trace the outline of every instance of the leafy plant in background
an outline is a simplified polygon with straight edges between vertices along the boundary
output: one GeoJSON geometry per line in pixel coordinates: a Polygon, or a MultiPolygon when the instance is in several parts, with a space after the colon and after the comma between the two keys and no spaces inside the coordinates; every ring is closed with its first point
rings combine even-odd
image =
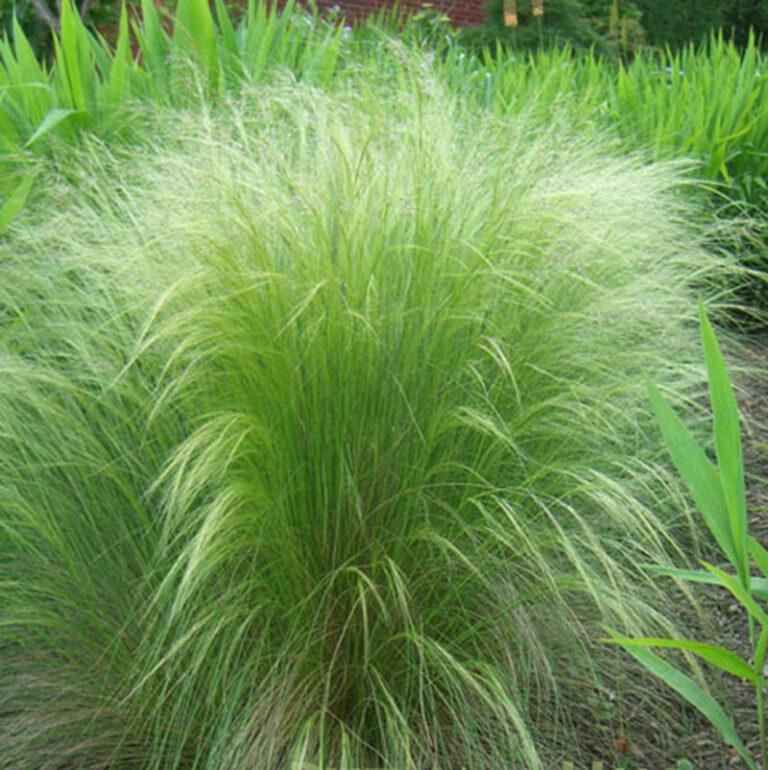
{"type": "Polygon", "coordinates": [[[423,3],[418,11],[408,14],[403,22],[402,35],[404,42],[430,46],[439,51],[451,48],[456,42],[459,33],[452,24],[450,17],[438,9],[431,3],[423,3]]]}
{"type": "Polygon", "coordinates": [[[630,59],[645,43],[645,35],[641,21],[641,14],[635,3],[624,0],[583,0],[588,18],[604,42],[609,51],[620,56],[624,60],[630,59]]]}
{"type": "Polygon", "coordinates": [[[643,55],[625,68],[608,85],[604,116],[611,122],[627,145],[658,159],[678,157],[695,159],[700,164],[694,169],[697,176],[714,184],[710,189],[713,206],[752,220],[747,238],[753,246],[740,249],[740,257],[747,268],[758,271],[747,289],[752,301],[764,306],[768,298],[765,222],[768,217],[768,60],[751,34],[742,50],[719,34],[699,46],[690,44],[677,51],[668,51],[663,56],[643,55]]]}
{"type": "Polygon", "coordinates": [[[534,16],[530,2],[518,2],[518,13],[519,25],[513,28],[504,25],[504,0],[489,0],[486,5],[485,21],[479,27],[462,30],[461,39],[465,45],[478,50],[485,46],[494,46],[499,43],[513,50],[534,48],[568,44],[578,50],[586,50],[592,47],[602,50],[605,44],[589,20],[581,0],[547,0],[544,6],[544,14],[534,16]]]}
{"type": "Polygon", "coordinates": [[[285,67],[301,78],[324,83],[335,73],[341,46],[342,27],[318,23],[317,17],[289,2],[283,9],[251,1],[236,28],[220,0],[213,14],[207,0],[178,0],[171,32],[166,31],[153,0],[141,0],[141,20],[135,27],[139,57],[132,57],[128,13],[122,9],[115,48],[95,36],[86,26],[71,0],[62,0],[60,33],[53,36],[55,60],[49,67],[38,59],[18,21],[13,27],[11,39],[0,40],[0,146],[5,164],[24,163],[25,151],[43,152],[55,136],[71,142],[84,128],[103,136],[122,129],[131,120],[125,108],[129,102],[142,99],[155,104],[181,104],[196,100],[201,87],[205,98],[214,99],[258,81],[266,72],[285,67]]]}
{"type": "Polygon", "coordinates": [[[747,45],[751,29],[763,46],[768,45],[768,7],[763,0],[634,0],[642,14],[642,21],[650,43],[661,48],[679,49],[691,43],[698,45],[718,29],[722,29],[726,37],[733,40],[739,48],[747,45]]]}
{"type": "Polygon", "coordinates": [[[752,37],[743,52],[721,35],[713,37],[701,46],[688,45],[680,51],[657,58],[652,56],[640,58],[633,67],[622,68],[615,83],[610,102],[617,128],[639,148],[648,147],[655,157],[685,156],[701,160],[704,164],[700,173],[706,178],[730,183],[760,176],[768,180],[768,157],[764,150],[768,141],[768,73],[765,62],[752,37]]]}
{"type": "Polygon", "coordinates": [[[703,560],[703,570],[697,571],[650,566],[654,572],[692,582],[719,586],[729,591],[745,609],[748,617],[748,635],[752,653],[750,663],[726,648],[698,642],[673,639],[645,638],[629,639],[608,628],[613,638],[604,641],[621,645],[646,668],[675,690],[703,714],[722,734],[752,770],[757,770],[757,766],[722,707],[690,677],[644,647],[673,649],[695,654],[729,674],[749,681],[754,685],[762,767],[766,767],[767,759],[764,689],[768,683],[764,678],[768,637],[768,614],[764,606],[768,599],[768,551],[748,533],[748,519],[738,409],[721,351],[712,328],[702,307],[700,311],[701,334],[707,367],[714,424],[714,435],[717,463],[713,463],[657,389],[650,385],[651,400],[656,418],[673,461],[691,494],[704,521],[734,571],[728,572],[703,560]],[[763,577],[753,577],[751,573],[753,561],[763,577]]]}
{"type": "MultiPolygon", "coordinates": [[[[54,51],[54,35],[61,33],[62,0],[1,0],[0,5],[0,37],[3,33],[11,35],[13,30],[13,19],[17,20],[36,55],[50,57],[54,51]]],[[[76,5],[78,15],[91,29],[117,27],[121,4],[115,0],[80,0],[76,5]]],[[[126,6],[137,6],[140,0],[126,0],[126,6]]]]}

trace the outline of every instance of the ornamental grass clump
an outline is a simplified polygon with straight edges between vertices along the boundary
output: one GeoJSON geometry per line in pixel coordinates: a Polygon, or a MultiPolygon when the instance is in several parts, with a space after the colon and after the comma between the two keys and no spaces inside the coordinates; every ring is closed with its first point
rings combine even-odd
{"type": "Polygon", "coordinates": [[[258,89],[216,112],[161,113],[156,134],[124,159],[94,140],[66,160],[78,167],[47,169],[41,196],[7,226],[1,253],[0,402],[0,756],[7,767],[278,768],[296,766],[490,770],[543,767],[600,735],[575,706],[595,686],[616,687],[622,675],[612,651],[596,643],[602,622],[645,636],[673,633],[681,599],[647,578],[637,564],[665,563],[688,530],[668,492],[674,487],[648,413],[643,376],[649,372],[673,400],[690,396],[699,380],[693,290],[701,291],[716,314],[715,279],[730,266],[700,250],[675,189],[679,173],[669,166],[644,166],[558,132],[531,131],[525,120],[478,118],[427,78],[413,73],[399,83],[353,80],[330,95],[289,81],[258,89]]]}

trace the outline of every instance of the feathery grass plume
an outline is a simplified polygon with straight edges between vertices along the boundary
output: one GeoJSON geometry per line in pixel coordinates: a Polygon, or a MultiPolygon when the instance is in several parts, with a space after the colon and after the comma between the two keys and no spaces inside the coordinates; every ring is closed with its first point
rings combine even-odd
{"type": "Polygon", "coordinates": [[[8,577],[0,586],[0,757],[16,769],[70,764],[151,768],[281,768],[305,761],[327,767],[466,768],[470,770],[546,766],[596,732],[569,707],[595,686],[615,687],[620,676],[611,653],[592,643],[603,621],[639,634],[671,633],[680,601],[644,581],[636,563],[667,562],[683,523],[664,497],[669,483],[645,403],[644,374],[682,399],[701,381],[696,347],[694,286],[718,304],[708,285],[730,266],[701,251],[675,190],[679,174],[670,166],[643,166],[556,131],[530,131],[526,120],[490,119],[451,99],[417,69],[395,81],[351,81],[331,95],[289,81],[248,93],[221,113],[163,114],[158,135],[128,159],[115,159],[98,143],[80,152],[81,185],[49,179],[45,200],[11,222],[2,254],[0,560],[8,577]]]}

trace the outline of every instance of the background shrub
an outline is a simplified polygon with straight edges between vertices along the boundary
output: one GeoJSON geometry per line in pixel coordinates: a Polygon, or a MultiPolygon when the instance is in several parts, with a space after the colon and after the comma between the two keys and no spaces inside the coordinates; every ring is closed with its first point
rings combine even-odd
{"type": "Polygon", "coordinates": [[[587,49],[593,46],[602,47],[603,42],[594,26],[590,23],[584,5],[578,0],[552,0],[546,3],[545,13],[539,17],[532,15],[530,2],[518,2],[519,27],[514,28],[505,26],[504,19],[503,0],[491,0],[486,5],[486,15],[484,23],[479,28],[469,28],[462,31],[461,39],[470,46],[492,45],[499,41],[513,49],[520,48],[524,49],[568,44],[578,49],[587,49]]]}
{"type": "Polygon", "coordinates": [[[636,4],[642,13],[642,22],[651,45],[678,48],[690,42],[698,43],[721,27],[728,38],[733,38],[738,46],[746,45],[751,27],[763,45],[768,44],[768,8],[762,0],[636,0],[636,4]]]}

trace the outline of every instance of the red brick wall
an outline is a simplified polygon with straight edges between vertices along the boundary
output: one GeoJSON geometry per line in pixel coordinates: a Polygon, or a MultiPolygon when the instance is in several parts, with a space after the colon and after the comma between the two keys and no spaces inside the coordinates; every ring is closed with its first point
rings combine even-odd
{"type": "MultiPolygon", "coordinates": [[[[486,0],[431,0],[431,4],[434,8],[447,14],[455,25],[461,27],[479,24],[484,20],[486,0]]],[[[338,6],[343,14],[350,20],[359,19],[386,7],[391,7],[395,4],[393,0],[316,0],[317,5],[321,10],[338,6]]],[[[418,11],[426,0],[399,0],[398,5],[401,9],[418,11]]]]}
{"type": "MultiPolygon", "coordinates": [[[[455,26],[462,27],[480,24],[484,20],[486,0],[400,0],[396,3],[400,9],[411,11],[417,11],[428,2],[432,7],[448,15],[455,26]]],[[[363,18],[384,8],[395,6],[395,0],[315,0],[315,4],[322,10],[338,7],[344,16],[351,21],[363,18]]],[[[171,8],[175,6],[175,2],[171,0],[155,0],[156,5],[171,8]]],[[[228,3],[244,4],[247,0],[227,0],[228,3]]],[[[285,4],[286,0],[271,0],[281,6],[285,4]]],[[[300,3],[305,3],[310,0],[295,0],[300,3]]],[[[119,7],[120,0],[115,0],[115,5],[119,7]]]]}

